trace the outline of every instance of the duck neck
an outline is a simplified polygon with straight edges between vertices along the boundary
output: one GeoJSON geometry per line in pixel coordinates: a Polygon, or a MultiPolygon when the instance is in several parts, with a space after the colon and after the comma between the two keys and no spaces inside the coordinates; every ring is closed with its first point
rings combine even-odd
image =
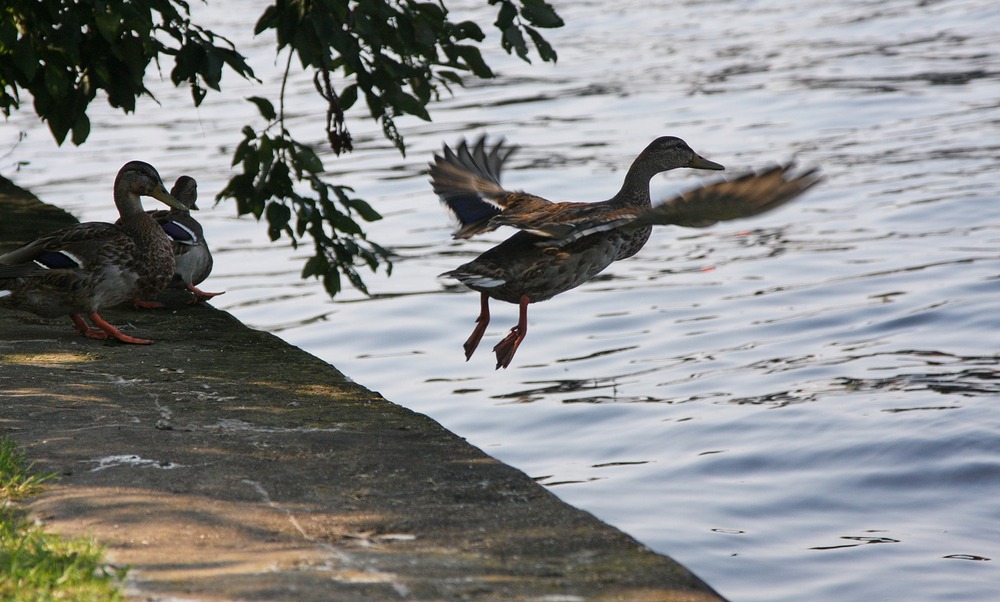
{"type": "Polygon", "coordinates": [[[160,227],[156,223],[143,209],[139,195],[127,191],[116,190],[114,195],[117,208],[121,218],[120,223],[133,238],[146,238],[149,231],[159,231],[160,227]]]}
{"type": "Polygon", "coordinates": [[[620,190],[611,200],[626,206],[651,207],[650,189],[649,187],[652,177],[661,172],[662,170],[637,159],[630,167],[620,190]]]}
{"type": "Polygon", "coordinates": [[[123,221],[132,218],[136,215],[144,213],[139,195],[127,190],[123,190],[117,187],[113,193],[116,206],[123,221]]]}

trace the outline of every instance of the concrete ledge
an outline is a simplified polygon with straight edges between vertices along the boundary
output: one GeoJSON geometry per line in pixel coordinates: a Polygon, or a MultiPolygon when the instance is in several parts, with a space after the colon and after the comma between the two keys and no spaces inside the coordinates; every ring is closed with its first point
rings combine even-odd
{"type": "MultiPolygon", "coordinates": [[[[27,313],[0,311],[0,432],[17,440],[41,469],[62,475],[29,508],[56,532],[93,537],[107,546],[112,563],[131,566],[129,593],[134,600],[552,600],[706,601],[722,599],[688,570],[585,513],[567,505],[522,473],[491,458],[425,416],[409,411],[354,383],[330,365],[269,334],[249,329],[224,311],[175,303],[165,310],[120,309],[101,313],[128,333],[154,339],[153,346],[106,344],[77,336],[69,320],[43,320],[27,313]]],[[[8,217],[9,195],[0,195],[0,213],[8,217]]]]}

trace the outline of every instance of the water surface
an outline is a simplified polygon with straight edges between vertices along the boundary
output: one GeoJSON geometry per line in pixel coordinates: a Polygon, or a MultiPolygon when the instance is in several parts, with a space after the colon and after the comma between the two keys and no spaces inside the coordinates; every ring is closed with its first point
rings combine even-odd
{"type": "MultiPolygon", "coordinates": [[[[216,251],[216,269],[205,290],[227,289],[213,304],[314,353],[395,402],[429,415],[487,452],[522,469],[561,496],[683,563],[731,600],[994,600],[1000,585],[1000,369],[1000,177],[1000,5],[986,1],[855,1],[830,4],[724,0],[665,4],[626,0],[609,9],[604,2],[555,2],[568,26],[548,34],[561,56],[558,65],[524,65],[496,53],[499,81],[475,85],[434,106],[435,122],[404,121],[409,153],[402,158],[365,122],[354,121],[358,151],[344,159],[327,158],[329,170],[386,215],[369,233],[397,254],[393,275],[370,277],[371,299],[351,290],[331,302],[316,283],[297,278],[305,253],[267,242],[264,229],[223,204],[201,214],[216,251]],[[490,349],[517,320],[515,306],[493,303],[493,321],[477,354],[466,364],[461,347],[478,312],[478,295],[435,277],[510,235],[499,231],[479,241],[451,241],[449,222],[426,183],[425,164],[442,143],[486,132],[520,144],[504,183],[557,200],[602,200],[615,192],[631,159],[656,135],[678,135],[703,155],[735,171],[789,159],[823,167],[828,181],[800,201],[766,216],[704,230],[658,229],[642,252],[578,289],[529,309],[530,333],[509,370],[496,372],[490,349]]],[[[149,160],[169,179],[188,172],[207,198],[224,185],[239,127],[254,120],[254,109],[240,98],[260,91],[231,81],[226,93],[190,110],[186,92],[157,88],[160,106],[146,102],[133,117],[98,108],[91,140],[83,149],[55,148],[44,128],[25,112],[3,125],[0,143],[7,150],[20,130],[28,137],[0,160],[0,169],[44,198],[89,219],[110,219],[110,185],[119,166],[133,157],[149,160]]],[[[234,11],[221,1],[195,10],[235,38],[273,90],[273,61],[267,39],[243,41],[254,11],[234,11]]],[[[293,83],[294,125],[302,139],[321,141],[321,110],[304,78],[293,83]]],[[[660,199],[717,175],[679,171],[653,179],[654,196],[660,199]]],[[[484,22],[491,11],[470,0],[459,6],[484,22]]]]}

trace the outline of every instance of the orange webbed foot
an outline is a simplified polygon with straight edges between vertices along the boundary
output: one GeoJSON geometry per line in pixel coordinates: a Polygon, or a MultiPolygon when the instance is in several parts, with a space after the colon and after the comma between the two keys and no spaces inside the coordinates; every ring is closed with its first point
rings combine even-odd
{"type": "Polygon", "coordinates": [[[102,340],[113,338],[122,343],[146,345],[151,344],[151,340],[132,337],[121,332],[98,315],[97,312],[92,312],[87,316],[98,328],[92,328],[87,325],[81,316],[75,314],[70,316],[77,325],[77,331],[87,337],[102,340]]]}
{"type": "Polygon", "coordinates": [[[189,303],[190,304],[195,304],[209,300],[214,297],[225,294],[225,291],[219,292],[206,292],[201,290],[191,283],[185,287],[191,292],[193,296],[189,303]]]}

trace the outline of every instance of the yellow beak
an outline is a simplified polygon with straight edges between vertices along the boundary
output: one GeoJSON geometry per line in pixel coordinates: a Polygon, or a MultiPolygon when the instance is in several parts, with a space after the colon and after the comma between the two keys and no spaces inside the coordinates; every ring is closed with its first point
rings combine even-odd
{"type": "Polygon", "coordinates": [[[162,183],[158,188],[151,192],[150,196],[162,202],[172,208],[184,211],[186,211],[187,207],[168,192],[162,183]]]}

